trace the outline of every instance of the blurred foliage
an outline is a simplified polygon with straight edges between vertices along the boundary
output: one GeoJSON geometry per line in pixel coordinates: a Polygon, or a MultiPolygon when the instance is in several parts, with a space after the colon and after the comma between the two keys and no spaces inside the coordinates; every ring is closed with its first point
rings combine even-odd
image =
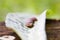
{"type": "Polygon", "coordinates": [[[4,19],[7,13],[12,12],[26,12],[24,11],[29,12],[31,12],[36,14],[40,14],[43,10],[48,9],[49,9],[47,12],[47,18],[50,19],[60,19],[60,0],[0,0],[0,21],[6,20],[4,19]]]}
{"type": "Polygon", "coordinates": [[[49,2],[49,6],[48,6],[50,10],[48,10],[47,15],[48,20],[49,19],[53,19],[60,20],[60,0],[50,0],[49,2]]]}

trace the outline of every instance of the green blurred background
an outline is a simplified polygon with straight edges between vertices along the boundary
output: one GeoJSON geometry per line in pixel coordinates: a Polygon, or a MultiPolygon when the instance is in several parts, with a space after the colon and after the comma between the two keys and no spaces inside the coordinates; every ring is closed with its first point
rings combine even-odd
{"type": "Polygon", "coordinates": [[[4,21],[5,19],[6,14],[10,12],[22,12],[26,11],[27,12],[31,12],[36,14],[40,14],[43,10],[48,9],[47,13],[46,17],[47,15],[47,19],[53,19],[60,20],[60,0],[0,0],[0,21],[4,21]]]}

